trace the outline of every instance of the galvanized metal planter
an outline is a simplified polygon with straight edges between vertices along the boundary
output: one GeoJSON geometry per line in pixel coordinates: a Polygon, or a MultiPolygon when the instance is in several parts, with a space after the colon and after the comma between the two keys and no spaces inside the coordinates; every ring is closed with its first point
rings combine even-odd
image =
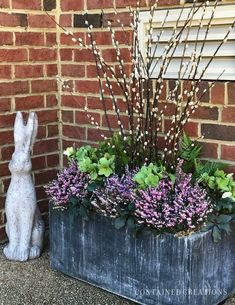
{"type": "Polygon", "coordinates": [[[129,229],[116,230],[112,224],[111,219],[94,214],[88,222],[78,217],[74,222],[67,211],[62,212],[50,209],[50,218],[51,262],[52,269],[60,271],[70,276],[87,282],[141,304],[152,305],[214,305],[219,303],[235,292],[235,227],[233,223],[233,232],[230,236],[224,235],[221,242],[216,245],[212,240],[210,232],[194,234],[188,237],[176,237],[172,235],[166,235],[158,237],[152,235],[135,238],[129,229]]]}

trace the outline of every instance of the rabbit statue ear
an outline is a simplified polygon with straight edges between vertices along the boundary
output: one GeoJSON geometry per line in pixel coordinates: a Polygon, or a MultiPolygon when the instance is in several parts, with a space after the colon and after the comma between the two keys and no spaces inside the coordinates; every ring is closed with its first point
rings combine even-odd
{"type": "Polygon", "coordinates": [[[23,116],[21,112],[17,112],[14,125],[14,139],[16,151],[17,149],[21,149],[23,147],[25,139],[25,133],[24,135],[25,128],[24,123],[23,116]]]}
{"type": "Polygon", "coordinates": [[[28,150],[31,151],[35,142],[37,134],[38,128],[38,120],[37,116],[35,112],[33,112],[29,114],[29,116],[28,121],[26,126],[26,130],[28,142],[28,150]]]}

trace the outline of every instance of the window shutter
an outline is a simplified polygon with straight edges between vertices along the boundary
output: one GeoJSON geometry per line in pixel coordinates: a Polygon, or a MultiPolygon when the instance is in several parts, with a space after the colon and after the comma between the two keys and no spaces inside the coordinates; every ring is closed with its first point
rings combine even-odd
{"type": "MultiPolygon", "coordinates": [[[[199,77],[202,70],[207,64],[224,38],[228,31],[230,26],[235,21],[235,5],[221,5],[216,8],[211,25],[207,34],[207,25],[211,17],[212,12],[212,8],[208,7],[203,18],[202,27],[198,31],[203,12],[202,8],[193,16],[193,20],[189,27],[186,27],[180,36],[182,42],[175,48],[171,48],[168,55],[172,57],[164,76],[166,78],[178,78],[183,55],[183,60],[184,66],[181,70],[181,78],[191,78],[193,71],[192,61],[190,59],[193,51],[200,54],[204,39],[205,41],[202,53],[202,58],[198,67],[197,77],[199,77]],[[187,36],[187,47],[184,51],[185,40],[187,36]]],[[[151,55],[155,55],[150,69],[152,78],[157,78],[162,62],[161,57],[174,32],[174,27],[181,13],[180,21],[176,29],[179,33],[184,24],[190,11],[190,8],[179,9],[157,10],[154,15],[153,30],[151,50],[151,55]],[[161,23],[165,20],[166,21],[162,29],[161,23]]],[[[220,76],[219,80],[235,80],[235,29],[233,28],[228,36],[226,41],[221,47],[208,67],[202,79],[215,80],[220,76]]],[[[139,34],[142,51],[145,58],[147,57],[146,51],[147,43],[147,27],[149,20],[149,14],[145,12],[140,12],[141,25],[139,34]]]]}

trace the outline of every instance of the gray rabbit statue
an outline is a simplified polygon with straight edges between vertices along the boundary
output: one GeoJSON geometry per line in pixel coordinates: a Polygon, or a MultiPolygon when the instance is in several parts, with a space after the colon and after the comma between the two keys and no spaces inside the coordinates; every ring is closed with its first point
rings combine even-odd
{"type": "Polygon", "coordinates": [[[38,121],[36,113],[30,112],[26,126],[24,123],[23,117],[21,112],[17,112],[14,127],[14,136],[15,150],[9,165],[9,169],[11,173],[11,181],[7,192],[6,203],[6,216],[7,220],[6,227],[6,231],[9,241],[8,245],[4,248],[3,252],[7,259],[17,261],[26,261],[29,259],[34,259],[40,256],[43,247],[44,225],[37,203],[35,188],[31,174],[32,164],[30,154],[37,135],[38,125],[38,121]]]}

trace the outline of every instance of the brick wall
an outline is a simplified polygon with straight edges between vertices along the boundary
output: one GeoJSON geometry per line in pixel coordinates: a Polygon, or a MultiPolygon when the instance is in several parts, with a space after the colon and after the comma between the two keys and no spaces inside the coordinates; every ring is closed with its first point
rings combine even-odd
{"type": "MultiPolygon", "coordinates": [[[[92,55],[88,51],[83,50],[73,42],[70,36],[64,34],[55,24],[45,13],[43,9],[47,10],[52,17],[69,31],[73,31],[77,37],[87,39],[81,18],[84,9],[88,9],[96,22],[95,36],[97,43],[102,46],[104,57],[112,63],[115,59],[109,36],[106,26],[99,28],[99,16],[101,8],[107,14],[107,18],[114,23],[120,41],[124,58],[128,60],[128,51],[123,42],[121,31],[118,27],[117,18],[112,12],[113,1],[107,0],[0,0],[0,169],[0,206],[1,210],[0,233],[0,239],[4,237],[4,196],[9,182],[10,174],[8,170],[8,163],[13,150],[13,136],[12,127],[16,110],[26,111],[33,110],[37,111],[40,123],[38,139],[33,152],[34,177],[36,182],[39,204],[42,211],[46,211],[47,203],[42,185],[54,177],[63,148],[74,143],[81,145],[85,143],[94,144],[101,139],[99,130],[91,126],[83,108],[88,106],[89,112],[102,127],[103,133],[107,133],[107,127],[101,111],[102,107],[99,101],[99,93],[95,66],[92,55]],[[57,73],[65,80],[64,85],[55,81],[57,73]]],[[[204,97],[201,105],[186,127],[188,133],[193,137],[206,136],[201,140],[204,158],[218,159],[231,163],[231,169],[235,169],[235,83],[219,82],[204,97]]],[[[135,5],[136,0],[115,0],[116,7],[125,26],[129,24],[129,15],[126,6],[135,5]]],[[[159,0],[159,5],[163,7],[180,6],[180,0],[159,0]]],[[[113,126],[117,126],[112,110],[112,105],[109,101],[107,105],[113,126]]],[[[165,92],[173,86],[174,81],[167,81],[165,85],[165,92]]],[[[169,120],[166,116],[162,129],[166,132],[169,120]]],[[[204,81],[201,85],[201,91],[209,84],[204,81]]],[[[121,111],[125,111],[120,99],[119,104],[121,111]]],[[[142,8],[149,1],[141,0],[142,8]]],[[[171,115],[170,107],[167,115],[171,115]]]]}
{"type": "MultiPolygon", "coordinates": [[[[5,219],[4,214],[4,195],[8,187],[10,175],[8,168],[8,163],[11,157],[13,150],[13,125],[15,117],[15,112],[19,110],[25,113],[32,109],[37,112],[39,119],[39,130],[37,140],[34,147],[32,158],[39,206],[42,212],[47,211],[47,203],[45,194],[42,185],[55,176],[55,170],[58,166],[59,162],[58,145],[58,102],[57,83],[55,76],[57,73],[57,55],[56,30],[55,25],[44,13],[43,8],[52,9],[56,6],[54,1],[28,0],[0,0],[0,207],[1,211],[0,220],[0,240],[5,237],[4,223],[5,219]],[[51,7],[47,3],[54,3],[51,7]]],[[[55,9],[50,13],[54,15],[55,9]]]]}

